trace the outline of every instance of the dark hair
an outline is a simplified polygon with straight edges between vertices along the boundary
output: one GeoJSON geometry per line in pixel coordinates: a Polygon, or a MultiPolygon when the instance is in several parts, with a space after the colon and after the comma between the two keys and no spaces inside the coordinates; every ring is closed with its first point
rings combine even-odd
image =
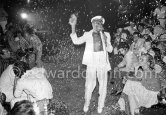
{"type": "Polygon", "coordinates": [[[14,26],[9,26],[8,30],[11,31],[13,29],[15,29],[14,26]]]}
{"type": "Polygon", "coordinates": [[[119,46],[118,44],[118,49],[122,49],[121,48],[125,49],[129,49],[129,47],[128,43],[124,42],[120,42],[119,46]]]}
{"type": "Polygon", "coordinates": [[[0,32],[3,36],[3,29],[1,25],[0,26],[0,32]]]}
{"type": "Polygon", "coordinates": [[[146,24],[140,23],[137,25],[137,30],[139,26],[142,26],[144,29],[145,25],[146,24]]]}
{"type": "Polygon", "coordinates": [[[144,71],[145,70],[141,67],[143,66],[139,66],[138,70],[144,71]]]}
{"type": "Polygon", "coordinates": [[[136,35],[139,37],[141,36],[139,32],[135,32],[134,31],[133,36],[136,35]]]}
{"type": "Polygon", "coordinates": [[[27,100],[22,100],[24,101],[16,102],[14,106],[9,114],[10,115],[36,115],[36,114],[33,108],[33,103],[27,100]]]}
{"type": "Polygon", "coordinates": [[[159,48],[152,48],[152,50],[153,50],[155,54],[154,58],[156,59],[154,60],[157,60],[161,58],[161,52],[159,48]]]}
{"type": "Polygon", "coordinates": [[[31,35],[34,34],[34,29],[28,25],[24,28],[24,30],[25,32],[31,35]]]}
{"type": "Polygon", "coordinates": [[[14,37],[17,37],[17,34],[21,34],[21,36],[23,36],[23,32],[21,30],[17,30],[14,34],[14,37]]]}
{"type": "MultiPolygon", "coordinates": [[[[151,54],[145,53],[147,54],[143,54],[142,56],[146,56],[147,58],[147,62],[149,62],[149,67],[152,71],[154,68],[154,66],[155,64],[153,56],[149,55],[151,54]]],[[[140,67],[140,69],[141,69],[141,68],[140,67]]],[[[143,69],[143,68],[142,67],[142,69],[143,69]]]]}
{"type": "Polygon", "coordinates": [[[0,101],[1,105],[5,105],[4,104],[6,100],[6,95],[4,93],[0,92],[0,101]]]}
{"type": "Polygon", "coordinates": [[[152,39],[150,35],[147,34],[143,35],[148,37],[145,39],[145,42],[152,42],[152,39]]]}
{"type": "Polygon", "coordinates": [[[128,37],[130,34],[130,32],[128,30],[122,29],[121,35],[122,33],[126,33],[128,37]]]}
{"type": "Polygon", "coordinates": [[[14,63],[14,65],[13,69],[14,73],[17,77],[21,78],[21,77],[26,71],[30,69],[29,65],[26,63],[22,61],[16,61],[18,62],[14,63]]]}

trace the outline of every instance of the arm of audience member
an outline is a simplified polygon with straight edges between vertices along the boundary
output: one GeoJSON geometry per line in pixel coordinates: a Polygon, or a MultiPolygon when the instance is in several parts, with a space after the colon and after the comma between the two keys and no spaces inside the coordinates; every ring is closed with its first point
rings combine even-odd
{"type": "Polygon", "coordinates": [[[75,45],[79,45],[85,43],[87,38],[88,38],[86,31],[83,36],[79,37],[78,37],[76,33],[71,33],[70,36],[72,40],[72,41],[75,45]]]}
{"type": "Polygon", "coordinates": [[[16,98],[20,97],[23,92],[24,84],[22,80],[20,80],[22,81],[18,80],[16,85],[14,93],[14,97],[16,97],[16,98]]]}
{"type": "Polygon", "coordinates": [[[119,63],[117,67],[120,68],[118,69],[122,71],[125,70],[125,67],[127,63],[126,58],[125,56],[122,61],[122,62],[119,63]]]}
{"type": "Polygon", "coordinates": [[[106,52],[107,50],[110,54],[113,50],[113,46],[111,44],[111,37],[109,33],[105,33],[107,38],[106,41],[107,39],[106,43],[107,42],[106,52]]]}

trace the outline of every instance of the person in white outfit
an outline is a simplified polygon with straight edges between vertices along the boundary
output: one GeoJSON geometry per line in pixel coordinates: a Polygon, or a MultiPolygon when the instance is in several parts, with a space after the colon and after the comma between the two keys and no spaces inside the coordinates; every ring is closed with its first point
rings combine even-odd
{"type": "MultiPolygon", "coordinates": [[[[33,67],[32,69],[24,71],[26,72],[22,74],[22,75],[17,75],[17,73],[19,74],[20,71],[14,73],[16,73],[17,76],[15,80],[14,87],[14,94],[15,98],[11,101],[11,107],[13,107],[16,102],[23,100],[29,100],[33,102],[39,102],[51,99],[53,98],[53,92],[51,84],[49,82],[46,77],[46,70],[43,68],[33,67]]],[[[19,66],[18,66],[19,68],[21,67],[19,66]]],[[[18,69],[20,70],[22,69],[18,69]]]]}
{"type": "Polygon", "coordinates": [[[93,29],[88,32],[85,32],[83,36],[78,38],[75,30],[77,21],[77,18],[75,14],[73,14],[70,19],[69,21],[69,25],[70,23],[72,29],[72,33],[70,35],[74,44],[78,45],[81,44],[86,43],[83,59],[82,64],[86,65],[87,67],[86,75],[85,90],[85,97],[84,112],[86,112],[88,111],[91,98],[92,94],[93,91],[96,86],[96,78],[98,79],[99,83],[99,92],[98,109],[98,113],[101,113],[103,109],[105,101],[107,89],[107,72],[112,69],[111,68],[108,58],[108,52],[112,53],[113,48],[110,41],[110,35],[108,32],[104,32],[103,25],[105,21],[105,19],[101,16],[96,16],[91,19],[93,29]]]}

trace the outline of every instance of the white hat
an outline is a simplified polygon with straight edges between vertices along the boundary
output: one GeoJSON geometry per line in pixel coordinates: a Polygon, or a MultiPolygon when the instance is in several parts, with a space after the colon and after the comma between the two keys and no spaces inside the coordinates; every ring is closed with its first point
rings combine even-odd
{"type": "Polygon", "coordinates": [[[92,18],[91,21],[92,22],[95,20],[101,20],[103,25],[105,23],[105,19],[101,16],[96,16],[92,18]]]}

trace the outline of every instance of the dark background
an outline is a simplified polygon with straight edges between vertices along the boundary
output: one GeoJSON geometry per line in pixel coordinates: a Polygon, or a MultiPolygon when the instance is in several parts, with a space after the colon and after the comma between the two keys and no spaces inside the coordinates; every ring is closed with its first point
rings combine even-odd
{"type": "MultiPolygon", "coordinates": [[[[156,6],[156,0],[30,0],[29,4],[27,0],[0,0],[8,14],[9,14],[9,21],[21,20],[19,15],[20,11],[24,11],[29,12],[35,14],[36,14],[41,17],[36,19],[39,21],[36,25],[41,25],[40,29],[43,28],[56,33],[59,32],[66,30],[66,26],[68,25],[68,20],[71,14],[77,12],[79,17],[78,29],[80,29],[80,31],[86,30],[90,30],[91,28],[90,20],[93,16],[98,15],[102,15],[106,20],[105,27],[108,31],[112,32],[116,29],[117,25],[122,25],[129,20],[133,20],[138,21],[143,17],[149,15],[151,11],[153,11],[156,6]],[[122,5],[122,7],[119,6],[122,5]]],[[[164,3],[164,0],[161,1],[164,3]]]]}

